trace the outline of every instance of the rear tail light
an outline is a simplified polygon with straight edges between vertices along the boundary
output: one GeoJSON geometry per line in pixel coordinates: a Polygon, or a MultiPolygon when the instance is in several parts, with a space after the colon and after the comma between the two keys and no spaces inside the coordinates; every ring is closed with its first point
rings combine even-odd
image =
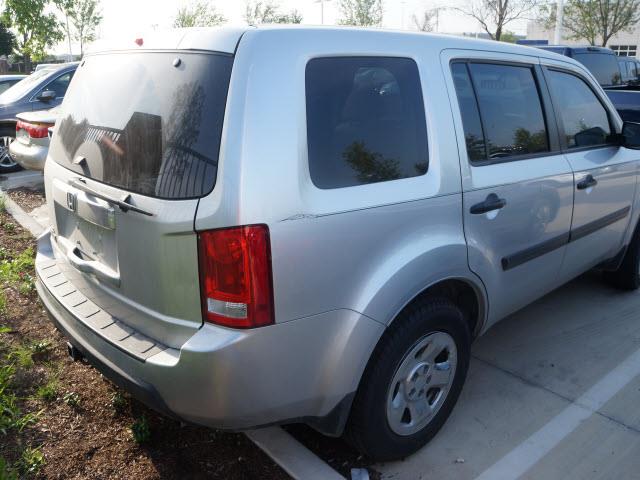
{"type": "Polygon", "coordinates": [[[201,232],[198,236],[199,263],[203,316],[205,321],[235,328],[250,328],[264,326],[274,323],[273,295],[269,231],[267,225],[253,225],[201,232]]]}
{"type": "Polygon", "coordinates": [[[22,130],[28,133],[29,137],[34,138],[44,138],[48,136],[48,129],[53,126],[53,124],[37,123],[33,123],[22,121],[18,121],[16,125],[16,134],[22,130]]]}

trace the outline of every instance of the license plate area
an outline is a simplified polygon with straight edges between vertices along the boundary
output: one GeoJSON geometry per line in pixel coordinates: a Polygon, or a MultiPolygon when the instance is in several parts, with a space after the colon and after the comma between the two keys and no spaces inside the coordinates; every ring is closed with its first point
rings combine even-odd
{"type": "Polygon", "coordinates": [[[98,262],[114,272],[119,272],[118,263],[116,225],[116,213],[112,206],[106,201],[92,197],[86,193],[64,184],[54,185],[53,193],[56,235],[64,238],[67,244],[73,245],[77,253],[86,260],[98,262]]]}

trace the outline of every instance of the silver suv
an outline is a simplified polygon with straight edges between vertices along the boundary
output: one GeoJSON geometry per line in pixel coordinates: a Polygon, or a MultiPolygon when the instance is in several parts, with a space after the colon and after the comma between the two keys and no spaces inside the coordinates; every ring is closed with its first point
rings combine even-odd
{"type": "Polygon", "coordinates": [[[380,461],[407,456],[433,437],[452,411],[466,378],[472,340],[500,319],[591,268],[599,267],[609,281],[629,290],[639,286],[638,193],[640,124],[624,124],[591,74],[577,62],[548,52],[494,42],[375,30],[273,27],[265,28],[188,30],[98,48],[80,64],[63,104],[45,168],[46,192],[53,225],[40,239],[37,259],[38,291],[55,324],[68,336],[72,355],[86,357],[108,377],[157,410],[185,421],[225,429],[244,429],[278,423],[305,422],[327,435],[345,435],[363,452],[380,461]]]}

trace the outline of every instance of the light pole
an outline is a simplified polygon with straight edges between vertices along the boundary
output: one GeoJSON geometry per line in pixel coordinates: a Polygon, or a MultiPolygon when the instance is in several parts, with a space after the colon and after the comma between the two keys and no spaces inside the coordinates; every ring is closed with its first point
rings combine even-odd
{"type": "Polygon", "coordinates": [[[557,45],[561,44],[562,40],[562,34],[563,12],[563,8],[564,0],[557,0],[556,21],[555,29],[554,34],[554,44],[557,45]]]}
{"type": "Polygon", "coordinates": [[[319,3],[321,8],[321,24],[324,25],[324,3],[329,1],[331,0],[315,0],[315,3],[319,3]]]}

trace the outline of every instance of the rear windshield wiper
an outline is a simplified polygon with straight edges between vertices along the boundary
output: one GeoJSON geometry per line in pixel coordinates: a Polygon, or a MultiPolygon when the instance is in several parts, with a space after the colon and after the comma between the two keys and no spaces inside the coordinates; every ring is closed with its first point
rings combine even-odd
{"type": "Polygon", "coordinates": [[[81,179],[78,178],[69,182],[70,185],[84,192],[118,206],[122,212],[126,212],[130,210],[148,216],[154,216],[154,214],[148,211],[132,205],[129,202],[131,195],[127,193],[122,199],[118,199],[97,191],[91,188],[81,179]]]}

